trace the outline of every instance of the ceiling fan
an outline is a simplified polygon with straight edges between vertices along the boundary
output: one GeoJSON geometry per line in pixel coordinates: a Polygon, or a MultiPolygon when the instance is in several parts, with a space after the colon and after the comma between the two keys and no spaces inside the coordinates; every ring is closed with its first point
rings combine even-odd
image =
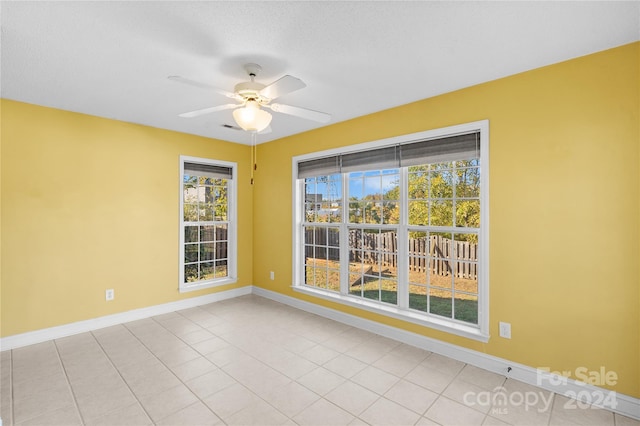
{"type": "Polygon", "coordinates": [[[274,99],[307,86],[303,81],[295,77],[287,75],[268,85],[256,82],[255,78],[262,69],[258,64],[250,63],[243,66],[250,78],[250,81],[240,83],[236,85],[233,92],[223,90],[210,85],[178,76],[168,76],[170,80],[187,84],[197,87],[209,89],[238,102],[220,105],[179,114],[182,118],[190,118],[229,109],[234,109],[233,115],[236,122],[243,130],[251,132],[260,132],[268,128],[272,117],[264,108],[274,111],[322,123],[328,122],[331,118],[329,114],[304,108],[284,104],[272,103],[274,99]]]}

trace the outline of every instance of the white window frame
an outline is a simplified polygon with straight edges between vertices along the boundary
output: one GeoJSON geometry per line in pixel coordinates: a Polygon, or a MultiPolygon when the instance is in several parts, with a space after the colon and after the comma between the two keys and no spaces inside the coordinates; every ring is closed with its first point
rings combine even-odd
{"type": "Polygon", "coordinates": [[[179,167],[179,251],[179,291],[182,293],[236,283],[237,281],[237,163],[233,162],[188,156],[181,155],[179,167]],[[185,232],[184,211],[184,193],[183,189],[184,169],[185,163],[192,163],[216,166],[229,167],[232,171],[232,178],[228,180],[228,209],[227,214],[228,220],[227,239],[228,243],[227,252],[227,277],[191,283],[184,283],[185,232]]]}
{"type": "MultiPolygon", "coordinates": [[[[298,292],[420,325],[487,343],[489,339],[489,162],[489,120],[483,120],[410,134],[297,156],[292,158],[292,232],[293,240],[292,277],[293,289],[298,292]],[[481,224],[479,232],[478,263],[479,270],[478,281],[478,324],[463,324],[462,322],[434,316],[349,295],[343,281],[340,294],[309,286],[304,284],[304,245],[302,231],[304,212],[300,200],[304,200],[304,179],[298,179],[298,163],[318,158],[358,151],[381,148],[420,140],[440,138],[472,132],[480,132],[480,210],[481,224]]],[[[398,264],[405,270],[408,256],[406,249],[400,244],[398,254],[398,264]]],[[[404,212],[407,207],[407,199],[400,201],[404,212]]],[[[398,280],[406,279],[399,267],[398,280]]],[[[402,298],[409,296],[398,293],[398,306],[402,298]]],[[[406,185],[406,172],[402,179],[406,185]]],[[[347,193],[343,187],[343,198],[347,193]]],[[[343,210],[347,204],[343,199],[343,210]]],[[[345,228],[348,224],[342,223],[345,228]]]]}

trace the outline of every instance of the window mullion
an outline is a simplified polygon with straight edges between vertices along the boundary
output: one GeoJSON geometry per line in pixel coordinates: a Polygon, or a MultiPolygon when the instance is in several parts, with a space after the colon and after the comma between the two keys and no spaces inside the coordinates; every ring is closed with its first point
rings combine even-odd
{"type": "Polygon", "coordinates": [[[400,167],[399,198],[399,205],[400,209],[399,222],[397,236],[397,267],[398,289],[397,303],[399,308],[403,309],[407,309],[409,305],[408,266],[408,174],[408,167],[400,167]]]}
{"type": "Polygon", "coordinates": [[[304,284],[305,258],[304,238],[306,227],[304,212],[306,208],[305,195],[304,180],[300,179],[295,185],[296,196],[295,200],[299,200],[294,207],[293,218],[295,224],[294,241],[294,264],[298,267],[294,269],[294,284],[304,284]]]}
{"type": "Polygon", "coordinates": [[[349,210],[348,177],[347,173],[341,173],[342,197],[342,210],[339,236],[340,270],[340,293],[347,296],[349,293],[349,266],[348,229],[347,225],[349,217],[349,210]]]}

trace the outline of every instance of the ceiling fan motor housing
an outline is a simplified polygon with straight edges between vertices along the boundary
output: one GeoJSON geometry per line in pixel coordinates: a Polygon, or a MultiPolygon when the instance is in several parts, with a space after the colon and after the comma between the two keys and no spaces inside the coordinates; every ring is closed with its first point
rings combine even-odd
{"type": "Polygon", "coordinates": [[[241,97],[243,101],[255,100],[261,104],[266,104],[271,100],[262,96],[258,93],[266,86],[264,84],[258,83],[254,81],[249,81],[247,82],[243,82],[235,85],[234,92],[241,97]]]}

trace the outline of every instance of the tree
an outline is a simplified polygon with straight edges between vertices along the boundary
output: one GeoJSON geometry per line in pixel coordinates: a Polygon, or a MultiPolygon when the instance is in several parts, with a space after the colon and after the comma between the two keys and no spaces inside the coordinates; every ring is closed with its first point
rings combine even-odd
{"type": "MultiPolygon", "coordinates": [[[[413,166],[409,167],[408,174],[408,216],[410,225],[453,226],[479,228],[480,222],[480,208],[479,195],[480,175],[477,160],[462,161],[413,166]],[[454,213],[454,194],[456,199],[454,213]]],[[[384,199],[399,199],[399,188],[395,187],[384,195],[384,199]]],[[[455,239],[477,242],[477,234],[461,234],[455,239]]],[[[394,220],[399,219],[399,211],[396,206],[395,210],[390,213],[394,220]]]]}

